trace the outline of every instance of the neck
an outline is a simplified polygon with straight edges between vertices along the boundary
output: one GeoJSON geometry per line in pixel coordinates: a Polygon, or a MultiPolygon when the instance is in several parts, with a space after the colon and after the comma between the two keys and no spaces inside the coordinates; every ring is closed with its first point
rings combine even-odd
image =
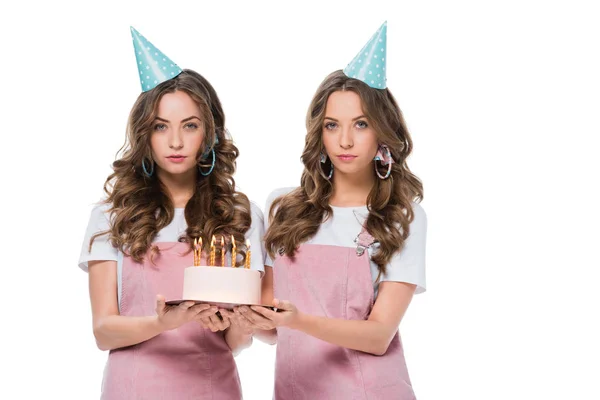
{"type": "Polygon", "coordinates": [[[184,208],[194,192],[196,179],[196,171],[194,168],[189,171],[182,174],[173,175],[159,169],[157,173],[158,178],[165,187],[169,196],[173,202],[175,208],[184,208]]]}
{"type": "Polygon", "coordinates": [[[367,170],[363,173],[347,175],[334,170],[333,193],[330,200],[330,204],[334,206],[345,207],[349,207],[362,206],[366,205],[368,196],[375,182],[375,178],[372,170],[367,170]]]}

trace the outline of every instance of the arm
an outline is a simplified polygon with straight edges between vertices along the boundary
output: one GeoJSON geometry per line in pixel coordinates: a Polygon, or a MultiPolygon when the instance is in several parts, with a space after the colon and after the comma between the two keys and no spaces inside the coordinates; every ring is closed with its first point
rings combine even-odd
{"type": "Polygon", "coordinates": [[[160,326],[156,317],[122,317],[118,313],[116,261],[89,261],[89,289],[92,309],[93,327],[94,334],[98,348],[102,350],[109,350],[136,344],[149,339],[161,333],[164,329],[160,326]]]}
{"type": "MultiPolygon", "coordinates": [[[[273,286],[273,267],[265,265],[264,269],[265,273],[262,280],[261,291],[261,303],[264,305],[272,304],[274,299],[273,286]]],[[[258,339],[267,344],[272,345],[276,344],[277,340],[277,333],[276,328],[266,330],[262,329],[255,329],[254,334],[258,339]]]]}
{"type": "Polygon", "coordinates": [[[133,317],[119,315],[118,307],[116,261],[89,261],[89,290],[92,309],[93,329],[98,348],[102,350],[109,350],[134,345],[150,339],[167,330],[173,329],[197,317],[203,311],[211,311],[208,305],[190,306],[194,303],[184,303],[175,307],[167,307],[164,303],[164,298],[159,297],[157,307],[157,316],[133,317]]]}
{"type": "Polygon", "coordinates": [[[275,313],[267,309],[258,307],[253,309],[274,321],[276,325],[298,330],[327,342],[347,348],[361,351],[377,355],[385,354],[390,343],[393,338],[413,296],[416,285],[400,282],[386,282],[381,283],[377,300],[367,320],[353,320],[335,319],[305,314],[298,311],[296,307],[288,302],[274,300],[285,312],[275,313]]]}

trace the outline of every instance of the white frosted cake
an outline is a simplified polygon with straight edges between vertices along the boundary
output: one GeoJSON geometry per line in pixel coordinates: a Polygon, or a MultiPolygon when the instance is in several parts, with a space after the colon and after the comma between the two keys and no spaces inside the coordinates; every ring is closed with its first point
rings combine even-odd
{"type": "Polygon", "coordinates": [[[183,299],[188,300],[194,300],[215,303],[252,304],[260,304],[261,296],[261,281],[260,272],[253,269],[212,266],[191,266],[184,269],[183,299]]]}

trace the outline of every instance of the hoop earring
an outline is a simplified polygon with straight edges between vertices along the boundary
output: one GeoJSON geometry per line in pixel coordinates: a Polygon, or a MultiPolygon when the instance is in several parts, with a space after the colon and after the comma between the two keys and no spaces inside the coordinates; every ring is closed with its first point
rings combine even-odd
{"type": "MultiPolygon", "coordinates": [[[[212,161],[210,169],[206,173],[201,170],[200,166],[198,166],[198,169],[201,174],[201,175],[206,176],[210,175],[212,172],[214,168],[216,159],[216,156],[214,148],[211,151],[212,157],[212,161]]],[[[206,157],[206,155],[203,155],[202,159],[203,161],[206,157]]]]}
{"type": "MultiPolygon", "coordinates": [[[[333,174],[334,166],[330,159],[330,168],[331,166],[329,173],[327,177],[328,180],[330,180],[333,174]]],[[[323,153],[321,153],[320,156],[320,162],[323,164],[325,164],[327,159],[327,156],[323,153]]]]}
{"type": "Polygon", "coordinates": [[[151,163],[151,167],[150,171],[148,171],[148,167],[146,165],[146,158],[143,158],[142,163],[142,168],[145,175],[149,178],[153,175],[154,171],[154,163],[151,163]]]}
{"type": "Polygon", "coordinates": [[[384,145],[380,145],[380,152],[382,148],[386,153],[386,157],[383,157],[378,154],[374,159],[374,168],[376,173],[379,178],[383,180],[388,178],[391,173],[392,165],[394,162],[392,158],[391,153],[388,146],[384,145]],[[385,175],[381,175],[377,167],[377,161],[381,161],[383,165],[388,165],[388,169],[385,175]]]}

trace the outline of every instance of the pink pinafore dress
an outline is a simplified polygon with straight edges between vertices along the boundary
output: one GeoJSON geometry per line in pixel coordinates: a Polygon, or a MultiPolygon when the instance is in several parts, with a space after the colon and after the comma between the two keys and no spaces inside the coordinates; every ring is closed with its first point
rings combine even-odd
{"type": "MultiPolygon", "coordinates": [[[[323,400],[327,399],[352,400],[415,400],[398,331],[383,356],[378,356],[334,345],[300,332],[283,327],[278,329],[278,340],[276,354],[275,383],[274,398],[278,400],[323,400]]],[[[274,293],[276,298],[290,301],[305,313],[331,318],[341,318],[351,320],[367,320],[374,303],[374,290],[368,253],[362,249],[358,248],[310,244],[301,244],[293,260],[284,254],[274,259],[274,293]]],[[[364,228],[359,238],[365,233],[364,228]]]]}
{"type": "MultiPolygon", "coordinates": [[[[112,350],[109,354],[102,387],[102,400],[186,400],[197,399],[238,400],[242,398],[240,381],[232,354],[224,339],[223,332],[214,333],[194,321],[133,346],[112,350]]],[[[193,255],[187,243],[155,243],[161,254],[155,255],[153,264],[148,254],[143,263],[138,263],[127,256],[123,256],[120,314],[126,316],[150,316],[156,314],[156,294],[163,294],[167,300],[181,299],[183,284],[183,272],[186,267],[193,265],[193,255]]]]}

